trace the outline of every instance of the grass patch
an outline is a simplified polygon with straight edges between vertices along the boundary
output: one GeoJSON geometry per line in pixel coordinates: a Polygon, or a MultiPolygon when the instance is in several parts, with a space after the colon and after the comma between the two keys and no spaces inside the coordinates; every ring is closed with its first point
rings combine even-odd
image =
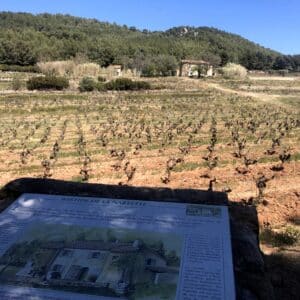
{"type": "Polygon", "coordinates": [[[11,83],[9,82],[0,82],[0,89],[1,91],[5,90],[9,90],[7,89],[11,88],[11,83]]]}
{"type": "Polygon", "coordinates": [[[283,231],[277,232],[273,231],[271,228],[267,228],[263,229],[260,233],[260,240],[262,243],[271,245],[275,247],[287,246],[291,246],[296,244],[299,243],[300,239],[300,230],[294,226],[287,226],[287,227],[282,230],[283,231]]]}
{"type": "Polygon", "coordinates": [[[280,103],[281,102],[283,104],[291,106],[300,110],[300,98],[298,97],[282,97],[278,99],[280,103]]]}
{"type": "Polygon", "coordinates": [[[76,93],[67,93],[63,94],[61,93],[59,94],[54,92],[50,93],[40,92],[40,93],[20,94],[0,95],[0,100],[17,100],[22,101],[43,100],[54,100],[59,98],[61,100],[84,100],[88,98],[88,97],[89,96],[76,93]]]}
{"type": "MultiPolygon", "coordinates": [[[[275,162],[279,162],[279,159],[278,154],[276,154],[272,156],[271,155],[269,156],[265,156],[258,159],[258,163],[266,163],[275,162]]],[[[291,155],[291,159],[289,160],[294,161],[299,161],[300,159],[300,153],[298,152],[296,153],[291,155]]]]}
{"type": "Polygon", "coordinates": [[[73,176],[71,179],[71,181],[79,183],[82,183],[83,182],[82,178],[83,177],[79,175],[77,176],[73,176]]]}
{"type": "Polygon", "coordinates": [[[200,167],[201,165],[201,164],[193,162],[188,162],[186,163],[182,163],[177,165],[173,170],[174,172],[191,171],[192,171],[200,167]]]}

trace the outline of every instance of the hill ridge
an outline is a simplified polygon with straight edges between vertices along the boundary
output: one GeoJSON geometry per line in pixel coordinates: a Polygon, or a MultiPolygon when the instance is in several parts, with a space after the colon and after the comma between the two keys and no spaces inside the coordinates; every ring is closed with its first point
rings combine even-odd
{"type": "Polygon", "coordinates": [[[101,65],[106,66],[112,63],[120,63],[125,66],[132,67],[138,67],[143,61],[152,60],[159,55],[168,56],[169,63],[177,63],[182,59],[204,59],[215,65],[225,65],[228,61],[242,64],[249,69],[257,69],[261,70],[273,68],[274,62],[284,55],[248,40],[237,34],[233,34],[213,27],[176,26],[164,31],[158,31],[140,30],[134,27],[122,26],[115,23],[103,22],[96,19],[77,17],[69,15],[44,13],[40,14],[4,12],[0,12],[0,64],[32,65],[38,61],[53,60],[65,60],[80,54],[101,65]]]}

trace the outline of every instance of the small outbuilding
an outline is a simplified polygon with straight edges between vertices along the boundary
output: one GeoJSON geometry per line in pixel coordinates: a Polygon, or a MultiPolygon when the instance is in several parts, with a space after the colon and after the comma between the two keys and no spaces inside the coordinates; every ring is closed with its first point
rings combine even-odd
{"type": "Polygon", "coordinates": [[[109,65],[106,69],[109,74],[109,77],[121,77],[122,75],[122,65],[109,65]]]}
{"type": "Polygon", "coordinates": [[[211,77],[214,75],[213,66],[208,62],[201,60],[182,60],[180,64],[179,76],[184,77],[211,77]]]}
{"type": "Polygon", "coordinates": [[[106,67],[101,67],[101,68],[98,75],[104,77],[109,80],[116,78],[121,77],[124,75],[122,65],[113,65],[113,64],[106,67]]]}

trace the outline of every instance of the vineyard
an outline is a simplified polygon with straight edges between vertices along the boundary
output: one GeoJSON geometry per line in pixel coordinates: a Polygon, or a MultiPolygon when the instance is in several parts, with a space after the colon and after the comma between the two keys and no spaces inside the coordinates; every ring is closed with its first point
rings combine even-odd
{"type": "Polygon", "coordinates": [[[173,188],[192,188],[227,192],[231,200],[259,204],[261,222],[265,224],[286,222],[295,215],[299,198],[300,182],[300,127],[299,106],[278,101],[274,103],[235,93],[227,93],[210,87],[205,83],[201,84],[201,88],[182,88],[183,84],[170,80],[168,89],[149,92],[88,94],[70,93],[54,93],[4,94],[0,96],[0,185],[4,185],[14,179],[21,177],[36,177],[62,179],[82,182],[133,185],[140,186],[161,186],[173,188]],[[178,89],[173,89],[177,83],[178,89]]]}

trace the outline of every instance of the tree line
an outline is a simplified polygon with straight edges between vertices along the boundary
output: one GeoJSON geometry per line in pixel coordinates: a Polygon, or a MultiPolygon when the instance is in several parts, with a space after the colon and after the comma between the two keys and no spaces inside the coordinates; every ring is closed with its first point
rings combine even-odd
{"type": "Polygon", "coordinates": [[[217,66],[222,66],[229,62],[239,63],[250,70],[268,70],[273,69],[280,70],[284,69],[299,71],[300,67],[300,55],[286,56],[272,50],[264,48],[237,35],[228,33],[217,29],[206,27],[177,27],[164,31],[151,32],[147,30],[139,30],[134,27],[122,26],[92,19],[88,19],[64,15],[38,14],[2,12],[0,16],[0,64],[10,65],[27,66],[35,65],[38,61],[64,60],[76,57],[83,57],[104,67],[113,64],[121,64],[125,67],[134,68],[149,76],[164,75],[174,75],[181,59],[201,59],[206,60],[217,66]]]}

